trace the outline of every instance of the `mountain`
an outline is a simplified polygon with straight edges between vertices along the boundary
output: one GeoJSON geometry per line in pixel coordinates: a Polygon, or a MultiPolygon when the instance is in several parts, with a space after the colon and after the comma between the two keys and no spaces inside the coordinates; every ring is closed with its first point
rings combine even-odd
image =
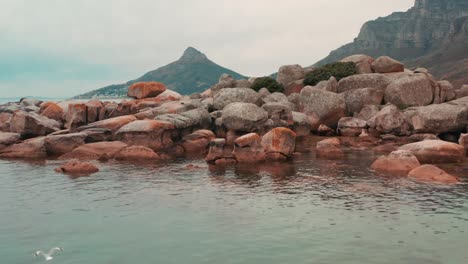
{"type": "Polygon", "coordinates": [[[188,47],[185,51],[182,57],[178,60],[155,70],[151,71],[136,79],[123,84],[116,84],[104,87],[75,97],[76,98],[90,98],[94,96],[102,97],[109,96],[126,96],[128,87],[134,83],[141,82],[155,81],[164,83],[170,89],[182,94],[190,94],[204,91],[205,90],[218,82],[220,76],[224,73],[230,74],[236,79],[245,79],[245,76],[223,67],[209,60],[206,55],[192,47],[188,47]]]}
{"type": "Polygon", "coordinates": [[[316,64],[319,65],[340,60],[345,57],[355,54],[365,54],[375,57],[387,55],[404,62],[408,67],[425,67],[438,78],[448,79],[458,86],[464,83],[468,83],[468,0],[416,0],[414,6],[406,12],[396,12],[386,17],[382,17],[364,24],[357,38],[351,43],[345,45],[333,51],[325,58],[316,64]]]}

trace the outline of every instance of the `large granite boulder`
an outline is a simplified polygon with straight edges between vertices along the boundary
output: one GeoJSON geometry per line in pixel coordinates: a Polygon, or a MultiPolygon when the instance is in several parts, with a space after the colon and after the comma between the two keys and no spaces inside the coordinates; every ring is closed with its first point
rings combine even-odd
{"type": "Polygon", "coordinates": [[[318,120],[311,118],[305,114],[303,113],[293,111],[292,113],[293,123],[292,128],[298,137],[301,136],[306,136],[310,135],[311,131],[314,131],[318,129],[319,125],[318,120]]]}
{"type": "Polygon", "coordinates": [[[379,73],[389,73],[400,72],[404,72],[404,66],[402,63],[387,56],[382,56],[378,58],[372,63],[372,68],[374,72],[379,73]]]}
{"type": "Polygon", "coordinates": [[[286,127],[293,124],[293,119],[291,107],[290,107],[288,102],[287,104],[281,103],[267,103],[262,106],[262,107],[268,114],[268,118],[273,121],[273,127],[286,127]]]}
{"type": "Polygon", "coordinates": [[[362,130],[367,128],[367,122],[364,120],[356,118],[350,117],[344,117],[339,120],[337,129],[338,133],[342,136],[352,137],[356,137],[360,135],[362,132],[362,130]]]}
{"type": "Polygon", "coordinates": [[[455,184],[459,183],[459,179],[456,177],[449,174],[437,167],[433,165],[423,165],[414,169],[408,173],[408,177],[414,180],[428,183],[451,184],[455,184]]]}
{"type": "Polygon", "coordinates": [[[0,149],[4,148],[5,147],[16,143],[20,140],[21,136],[21,135],[17,133],[1,132],[0,133],[0,149]]]}
{"type": "Polygon", "coordinates": [[[146,119],[152,119],[159,115],[170,114],[178,114],[203,107],[201,100],[182,99],[178,101],[170,101],[164,103],[158,107],[143,110],[135,115],[139,120],[146,119]]]}
{"type": "Polygon", "coordinates": [[[137,120],[135,116],[131,115],[126,115],[128,116],[121,116],[103,120],[89,124],[88,125],[77,128],[77,131],[82,131],[92,129],[108,129],[115,133],[118,130],[123,126],[127,124],[136,120],[137,120]]]}
{"type": "Polygon", "coordinates": [[[59,159],[64,160],[70,159],[89,160],[105,160],[112,159],[115,155],[117,153],[122,149],[128,146],[128,145],[122,142],[116,141],[110,142],[101,142],[85,144],[80,146],[76,148],[71,152],[65,154],[59,157],[59,159]]]}
{"type": "Polygon", "coordinates": [[[172,140],[172,133],[175,128],[173,124],[169,122],[164,121],[152,120],[136,120],[125,125],[120,128],[116,133],[116,139],[129,145],[130,146],[143,146],[148,147],[156,151],[161,150],[167,149],[173,146],[174,144],[172,140]]]}
{"type": "Polygon", "coordinates": [[[465,97],[468,97],[468,85],[463,85],[460,89],[456,90],[455,89],[456,97],[457,99],[465,97]]]}
{"type": "Polygon", "coordinates": [[[62,122],[64,117],[64,112],[62,108],[57,104],[53,102],[46,102],[42,104],[41,105],[39,114],[50,119],[57,120],[55,121],[62,122]]]}
{"type": "Polygon", "coordinates": [[[356,54],[358,55],[353,55],[345,58],[340,61],[343,62],[352,62],[356,64],[356,69],[358,74],[366,74],[373,73],[372,66],[371,66],[374,61],[374,58],[370,57],[371,56],[360,54],[356,54]]]}
{"type": "Polygon", "coordinates": [[[445,163],[460,162],[465,159],[465,151],[464,147],[458,144],[448,142],[440,140],[427,140],[418,142],[405,145],[399,148],[401,150],[405,150],[410,152],[418,158],[421,163],[445,163]]]}
{"type": "Polygon", "coordinates": [[[251,163],[260,162],[265,160],[265,152],[263,147],[261,143],[262,139],[257,133],[251,133],[237,138],[234,143],[233,155],[238,162],[243,163],[251,163]]]}
{"type": "Polygon", "coordinates": [[[224,109],[228,105],[232,103],[238,102],[258,104],[260,98],[259,94],[252,89],[248,88],[231,88],[229,89],[221,89],[214,97],[214,108],[220,110],[224,109]]]}
{"type": "Polygon", "coordinates": [[[139,83],[132,84],[128,89],[128,91],[127,96],[138,99],[148,98],[152,97],[156,97],[165,91],[166,89],[165,85],[161,83],[157,82],[137,82],[139,83]]]}
{"type": "Polygon", "coordinates": [[[390,78],[382,74],[374,73],[376,74],[362,74],[354,75],[341,79],[338,83],[338,87],[337,89],[338,93],[342,93],[348,91],[364,88],[373,88],[384,91],[387,87],[392,81],[390,78]]]}
{"type": "Polygon", "coordinates": [[[10,131],[14,133],[19,133],[24,138],[43,136],[54,132],[60,130],[60,123],[55,120],[42,116],[33,112],[28,113],[23,111],[16,111],[11,118],[9,122],[10,126],[10,131]]]}
{"type": "Polygon", "coordinates": [[[262,130],[264,126],[268,119],[268,114],[266,111],[254,104],[248,103],[233,103],[224,108],[222,115],[222,123],[226,128],[237,131],[252,132],[258,131],[262,130]]]}
{"type": "Polygon", "coordinates": [[[360,111],[360,112],[354,115],[354,117],[364,120],[368,121],[371,119],[381,110],[379,106],[377,105],[364,105],[360,111]]]}
{"type": "Polygon", "coordinates": [[[369,127],[374,128],[378,131],[385,134],[392,134],[401,136],[409,134],[410,129],[410,125],[406,117],[396,106],[392,105],[387,105],[368,121],[369,127]]]}
{"type": "Polygon", "coordinates": [[[191,130],[196,129],[207,129],[211,128],[212,122],[211,116],[208,111],[204,108],[200,108],[188,111],[178,114],[171,114],[159,115],[155,117],[155,121],[156,120],[172,123],[177,130],[189,129],[191,130]]]}
{"type": "Polygon", "coordinates": [[[277,81],[281,84],[286,87],[289,83],[300,80],[305,78],[305,71],[300,65],[296,64],[292,65],[285,65],[280,67],[278,72],[277,81]]]}
{"type": "Polygon", "coordinates": [[[338,82],[335,77],[331,76],[329,80],[319,82],[315,87],[316,88],[327,91],[337,93],[338,89],[338,82]]]}
{"type": "Polygon", "coordinates": [[[87,124],[87,109],[86,104],[82,103],[73,103],[68,105],[67,112],[65,117],[66,123],[65,127],[71,130],[72,131],[74,131],[79,127],[87,124]]]}
{"type": "Polygon", "coordinates": [[[414,74],[416,75],[400,78],[395,80],[389,85],[385,91],[385,101],[389,103],[393,104],[401,108],[405,108],[413,106],[423,106],[428,105],[432,103],[434,98],[434,88],[430,79],[427,75],[423,74],[414,74]]]}
{"type": "Polygon", "coordinates": [[[264,148],[267,160],[285,160],[289,159],[295,150],[296,133],[288,128],[280,127],[279,128],[275,128],[270,131],[262,137],[262,145],[264,148]]]}
{"type": "Polygon", "coordinates": [[[194,132],[183,137],[181,145],[184,150],[185,154],[196,155],[206,155],[208,150],[209,143],[216,138],[216,136],[212,131],[208,130],[198,130],[194,132]]]}
{"type": "Polygon", "coordinates": [[[338,94],[322,90],[316,88],[312,88],[309,94],[304,94],[301,98],[301,104],[303,111],[306,115],[311,116],[318,119],[320,124],[324,124],[330,127],[336,127],[337,124],[340,118],[346,116],[345,112],[346,108],[345,101],[343,95],[338,94]]]}
{"type": "Polygon", "coordinates": [[[448,102],[456,99],[456,92],[454,86],[448,81],[444,80],[442,81],[438,81],[437,83],[440,91],[440,95],[439,95],[441,103],[448,102]]]}
{"type": "Polygon", "coordinates": [[[383,102],[384,91],[372,88],[362,88],[360,89],[352,90],[343,93],[346,105],[346,110],[349,115],[351,115],[359,113],[365,105],[379,105],[383,102]]]}
{"type": "Polygon", "coordinates": [[[389,174],[401,176],[405,176],[412,170],[420,166],[420,164],[417,158],[411,152],[403,150],[398,150],[391,153],[387,156],[381,156],[372,164],[371,168],[376,171],[389,174]]]}
{"type": "Polygon", "coordinates": [[[87,114],[86,119],[87,119],[87,123],[91,123],[96,122],[105,118],[105,110],[104,106],[102,102],[96,99],[95,100],[91,100],[86,103],[85,102],[87,114]]]}
{"type": "Polygon", "coordinates": [[[87,136],[85,133],[70,133],[70,134],[47,136],[45,139],[45,145],[48,155],[55,156],[62,155],[66,153],[70,152],[74,149],[84,144],[85,144],[85,140],[87,136]]]}
{"type": "Polygon", "coordinates": [[[33,138],[20,143],[11,145],[1,150],[0,151],[0,158],[28,159],[43,159],[47,157],[47,153],[46,149],[44,145],[44,141],[45,137],[36,137],[38,138],[33,138]]]}

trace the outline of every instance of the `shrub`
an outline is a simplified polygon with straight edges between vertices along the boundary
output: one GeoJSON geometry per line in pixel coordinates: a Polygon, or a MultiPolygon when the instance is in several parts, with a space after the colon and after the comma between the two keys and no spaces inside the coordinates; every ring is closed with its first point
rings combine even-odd
{"type": "Polygon", "coordinates": [[[279,83],[274,79],[270,77],[259,77],[261,78],[257,78],[252,85],[251,88],[258,92],[261,88],[267,88],[271,93],[276,92],[282,92],[285,90],[284,89],[283,85],[279,83]]]}
{"type": "Polygon", "coordinates": [[[357,73],[355,63],[351,62],[337,62],[328,64],[321,67],[307,74],[304,80],[304,85],[308,85],[315,86],[321,81],[329,80],[331,77],[335,77],[338,81],[346,77],[353,75],[357,73]]]}

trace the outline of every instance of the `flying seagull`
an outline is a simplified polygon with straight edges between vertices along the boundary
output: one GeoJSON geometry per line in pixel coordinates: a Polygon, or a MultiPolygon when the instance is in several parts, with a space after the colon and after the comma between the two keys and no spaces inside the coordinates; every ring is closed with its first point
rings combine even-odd
{"type": "Polygon", "coordinates": [[[47,254],[40,250],[35,252],[34,256],[35,255],[37,257],[41,255],[45,258],[46,261],[49,261],[53,259],[53,256],[51,256],[57,252],[63,251],[64,249],[60,247],[55,247],[51,249],[50,249],[48,253],[47,254]]]}

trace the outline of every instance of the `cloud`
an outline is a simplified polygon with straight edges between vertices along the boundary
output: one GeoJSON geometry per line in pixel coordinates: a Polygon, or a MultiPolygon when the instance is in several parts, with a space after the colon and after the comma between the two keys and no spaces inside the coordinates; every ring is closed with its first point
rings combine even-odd
{"type": "MultiPolygon", "coordinates": [[[[98,87],[102,84],[117,83],[138,77],[147,71],[176,60],[187,46],[195,46],[217,63],[246,75],[265,75],[275,71],[282,64],[296,63],[310,65],[324,57],[333,49],[353,40],[365,21],[389,14],[394,11],[403,11],[412,6],[413,0],[376,1],[372,0],[353,1],[343,0],[292,0],[288,1],[244,0],[174,0],[170,1],[154,0],[77,0],[73,1],[53,0],[37,1],[15,0],[3,0],[0,6],[0,71],[0,96],[4,96],[7,83],[20,87],[22,83],[30,83],[35,78],[47,85],[29,92],[45,94],[61,91],[63,95],[72,95],[98,87]],[[75,83],[67,91],[59,90],[62,82],[75,83]]],[[[24,94],[19,89],[16,94],[24,94]]]]}

